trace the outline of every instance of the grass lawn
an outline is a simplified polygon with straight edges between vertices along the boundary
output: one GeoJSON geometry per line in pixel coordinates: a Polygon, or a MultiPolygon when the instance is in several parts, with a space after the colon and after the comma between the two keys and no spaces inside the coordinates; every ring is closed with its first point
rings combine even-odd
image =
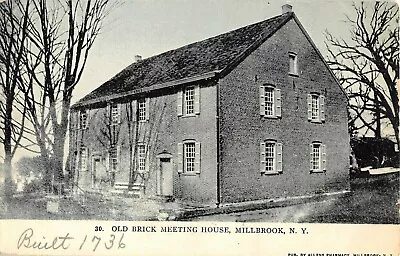
{"type": "MultiPolygon", "coordinates": [[[[318,201],[277,208],[228,214],[223,214],[193,218],[194,221],[238,221],[294,222],[323,223],[369,223],[400,224],[399,205],[399,173],[377,177],[371,178],[359,178],[351,180],[351,188],[352,192],[335,199],[318,201]]],[[[110,220],[144,220],[155,217],[163,203],[152,200],[117,197],[111,197],[92,196],[87,199],[84,206],[69,197],[61,199],[61,209],[59,214],[48,213],[46,209],[46,199],[44,194],[20,194],[12,199],[8,211],[0,208],[0,219],[49,219],[82,220],[87,219],[110,220]]]]}

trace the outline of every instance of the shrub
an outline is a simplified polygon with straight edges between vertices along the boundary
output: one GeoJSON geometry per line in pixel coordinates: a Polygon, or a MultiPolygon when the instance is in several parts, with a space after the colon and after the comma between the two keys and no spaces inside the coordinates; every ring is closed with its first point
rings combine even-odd
{"type": "Polygon", "coordinates": [[[351,146],[354,152],[358,162],[359,167],[371,166],[375,168],[393,166],[395,158],[394,142],[390,140],[385,138],[379,139],[373,137],[369,137],[357,138],[351,138],[351,146]]]}
{"type": "Polygon", "coordinates": [[[24,181],[24,186],[23,191],[28,193],[35,192],[42,190],[42,186],[43,178],[45,174],[45,169],[46,167],[42,160],[40,156],[34,157],[24,157],[19,160],[16,165],[18,174],[24,181]]]}

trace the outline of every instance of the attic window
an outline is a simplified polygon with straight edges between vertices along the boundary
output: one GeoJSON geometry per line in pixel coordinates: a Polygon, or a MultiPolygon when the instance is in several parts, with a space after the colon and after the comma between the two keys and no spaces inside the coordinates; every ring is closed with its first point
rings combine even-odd
{"type": "Polygon", "coordinates": [[[293,75],[298,75],[298,69],[297,58],[297,54],[292,52],[290,52],[289,55],[289,73],[293,75]]]}

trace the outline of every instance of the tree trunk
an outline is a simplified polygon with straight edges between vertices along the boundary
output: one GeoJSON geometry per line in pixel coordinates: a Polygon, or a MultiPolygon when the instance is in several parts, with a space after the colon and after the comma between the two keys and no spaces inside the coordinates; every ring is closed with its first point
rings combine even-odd
{"type": "Polygon", "coordinates": [[[54,139],[54,154],[52,157],[52,168],[54,176],[54,180],[57,182],[62,182],[64,177],[63,172],[63,164],[64,152],[65,136],[62,132],[58,132],[56,136],[57,138],[54,139]]]}
{"type": "MultiPolygon", "coordinates": [[[[375,138],[379,140],[381,140],[381,121],[380,108],[377,94],[374,94],[375,115],[376,121],[375,138]]],[[[376,168],[380,168],[381,167],[381,163],[383,159],[383,156],[380,147],[378,147],[377,150],[376,168]]]]}
{"type": "Polygon", "coordinates": [[[12,169],[11,165],[12,155],[12,147],[11,143],[12,129],[12,107],[13,97],[12,95],[7,98],[6,103],[6,110],[4,122],[4,149],[5,153],[4,174],[4,197],[7,204],[11,199],[13,194],[12,187],[12,169]]]}
{"type": "Polygon", "coordinates": [[[381,139],[381,123],[380,106],[379,101],[377,95],[375,94],[374,98],[376,121],[376,125],[375,136],[377,139],[381,139]]]}
{"type": "Polygon", "coordinates": [[[393,125],[395,134],[395,137],[397,145],[397,152],[395,152],[395,159],[394,164],[393,162],[394,167],[400,167],[400,145],[399,130],[399,126],[398,124],[396,125],[397,124],[393,125]]]}
{"type": "MultiPolygon", "coordinates": [[[[53,153],[54,153],[51,159],[52,170],[52,174],[55,182],[59,184],[63,182],[64,180],[63,162],[64,158],[64,149],[67,131],[68,129],[69,114],[70,104],[70,100],[64,100],[62,107],[61,120],[60,124],[57,124],[57,120],[55,116],[53,123],[55,136],[54,138],[53,153]]],[[[58,186],[55,190],[56,192],[63,193],[63,188],[58,186]],[[59,188],[62,191],[58,191],[59,188]]]]}

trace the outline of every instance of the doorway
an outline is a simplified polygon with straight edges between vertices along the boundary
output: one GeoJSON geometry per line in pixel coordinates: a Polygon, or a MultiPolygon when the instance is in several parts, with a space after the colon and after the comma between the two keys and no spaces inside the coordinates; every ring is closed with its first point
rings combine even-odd
{"type": "Polygon", "coordinates": [[[92,173],[91,177],[92,185],[92,189],[96,189],[100,187],[102,184],[107,182],[107,173],[104,164],[102,163],[102,159],[100,155],[95,155],[93,156],[92,157],[92,173]]]}
{"type": "Polygon", "coordinates": [[[173,171],[171,158],[159,158],[160,162],[158,185],[157,191],[159,195],[164,196],[173,196],[173,171]]]}

